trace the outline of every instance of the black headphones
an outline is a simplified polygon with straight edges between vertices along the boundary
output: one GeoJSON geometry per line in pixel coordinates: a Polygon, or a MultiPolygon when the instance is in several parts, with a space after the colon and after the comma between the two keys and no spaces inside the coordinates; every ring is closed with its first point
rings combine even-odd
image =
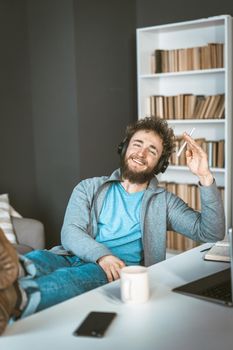
{"type": "MultiPolygon", "coordinates": [[[[167,168],[169,164],[169,158],[162,155],[159,160],[156,166],[155,165],[154,174],[156,175],[160,173],[164,173],[167,168]]],[[[123,158],[124,158],[129,143],[129,139],[127,137],[118,145],[117,150],[118,154],[123,158]]]]}

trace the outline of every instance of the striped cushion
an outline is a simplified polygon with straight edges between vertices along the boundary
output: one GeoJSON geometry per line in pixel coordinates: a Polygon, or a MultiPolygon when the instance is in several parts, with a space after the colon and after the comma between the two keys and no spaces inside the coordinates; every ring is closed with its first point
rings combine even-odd
{"type": "Polygon", "coordinates": [[[14,232],[10,214],[11,210],[11,207],[10,207],[8,194],[4,194],[0,195],[0,226],[3,231],[8,239],[11,243],[17,243],[16,237],[14,232]]]}

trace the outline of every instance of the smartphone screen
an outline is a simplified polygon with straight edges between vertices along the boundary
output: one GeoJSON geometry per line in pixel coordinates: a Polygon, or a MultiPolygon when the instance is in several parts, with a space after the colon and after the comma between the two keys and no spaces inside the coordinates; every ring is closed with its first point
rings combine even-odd
{"type": "Polygon", "coordinates": [[[74,331],[74,335],[79,336],[104,337],[103,336],[107,329],[110,324],[117,314],[113,312],[90,312],[78,328],[74,331]]]}

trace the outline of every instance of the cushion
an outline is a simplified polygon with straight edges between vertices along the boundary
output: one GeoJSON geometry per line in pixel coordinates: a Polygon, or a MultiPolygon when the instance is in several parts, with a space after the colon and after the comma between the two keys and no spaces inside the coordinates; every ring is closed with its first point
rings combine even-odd
{"type": "Polygon", "coordinates": [[[22,218],[22,215],[20,214],[10,205],[10,215],[11,217],[22,218]]]}
{"type": "Polygon", "coordinates": [[[11,219],[11,215],[10,215],[13,209],[13,213],[14,215],[14,211],[13,207],[11,210],[11,207],[9,203],[9,199],[8,194],[3,194],[1,195],[0,196],[0,226],[3,231],[8,239],[11,243],[17,243],[16,235],[15,235],[11,219]]]}

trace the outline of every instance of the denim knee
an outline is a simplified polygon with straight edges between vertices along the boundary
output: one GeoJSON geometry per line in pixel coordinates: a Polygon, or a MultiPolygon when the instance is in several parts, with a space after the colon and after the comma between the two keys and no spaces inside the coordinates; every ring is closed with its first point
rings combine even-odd
{"type": "Polygon", "coordinates": [[[36,250],[26,254],[26,258],[30,260],[34,265],[37,271],[36,276],[38,277],[42,275],[47,275],[53,272],[59,268],[66,267],[70,266],[70,262],[63,256],[57,255],[47,250],[36,250]]]}
{"type": "Polygon", "coordinates": [[[50,254],[52,253],[50,253],[46,250],[34,250],[24,255],[29,259],[34,260],[34,259],[37,260],[44,259],[44,257],[47,257],[48,253],[50,254]]]}

